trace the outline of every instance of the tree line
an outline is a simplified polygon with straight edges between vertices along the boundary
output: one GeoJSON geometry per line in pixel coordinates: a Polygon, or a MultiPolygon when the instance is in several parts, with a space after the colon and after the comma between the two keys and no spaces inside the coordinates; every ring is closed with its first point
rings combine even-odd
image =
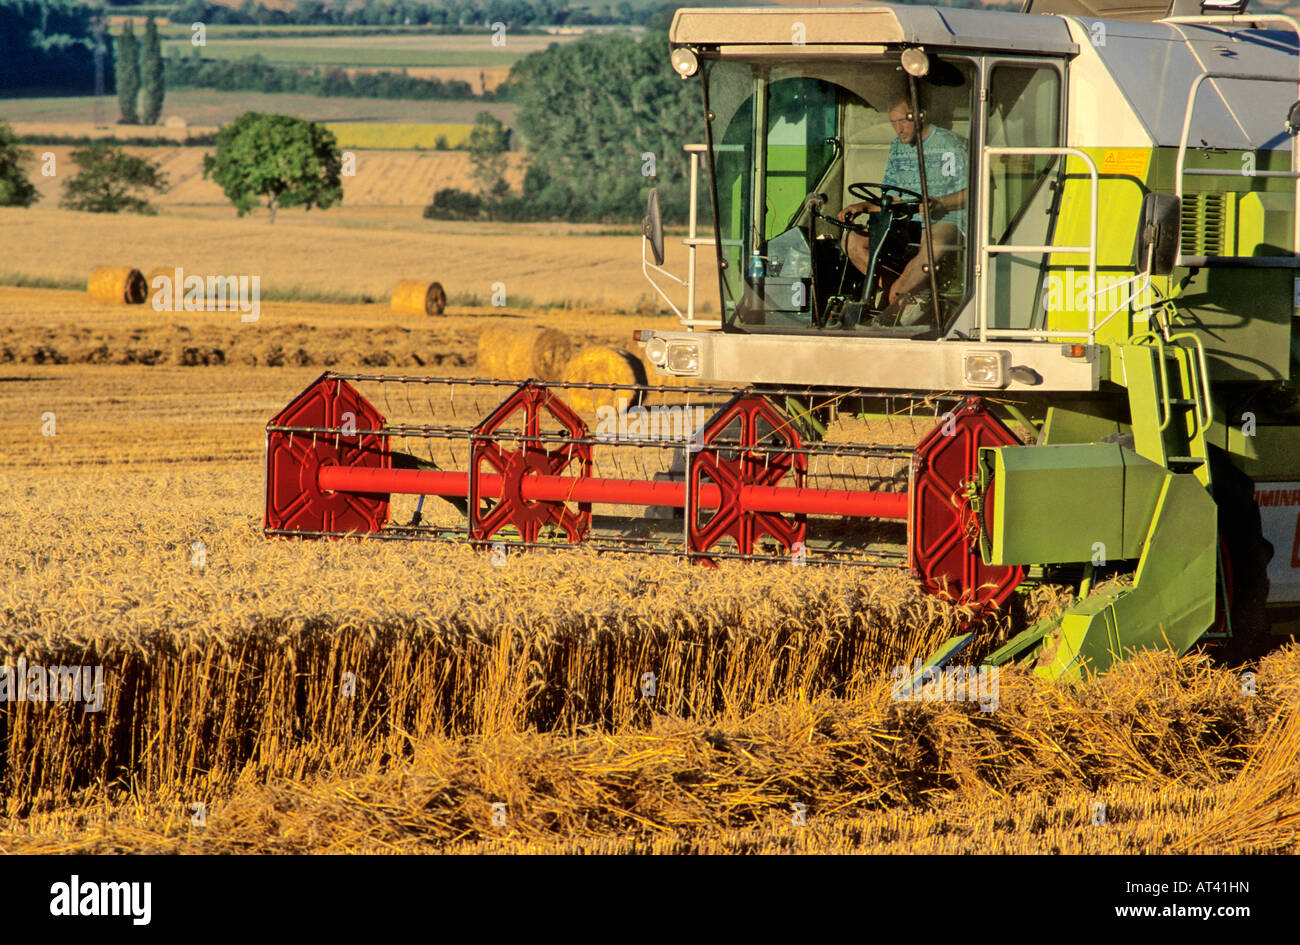
{"type": "Polygon", "coordinates": [[[96,9],[75,0],[0,0],[0,90],[7,92],[89,94],[95,91],[96,49],[98,45],[107,74],[111,76],[113,67],[111,40],[106,30],[97,35],[95,25],[96,9]]]}
{"type": "Polygon", "coordinates": [[[327,4],[317,0],[301,0],[290,10],[273,9],[249,0],[237,8],[198,0],[183,0],[170,16],[171,22],[243,25],[295,25],[380,26],[417,25],[447,28],[482,29],[485,23],[502,22],[514,28],[541,25],[643,25],[660,9],[654,5],[636,5],[625,0],[600,6],[593,5],[569,6],[568,0],[441,0],[430,2],[366,0],[363,5],[327,4]]]}
{"type": "MultiPolygon", "coordinates": [[[[462,100],[476,97],[473,88],[466,81],[418,78],[394,71],[360,72],[350,75],[343,68],[279,66],[269,63],[259,55],[233,60],[201,59],[196,46],[194,55],[167,57],[164,62],[165,84],[172,88],[202,88],[223,91],[253,91],[267,93],[292,93],[324,97],[347,97],[422,100],[462,100]]],[[[493,95],[482,96],[492,100],[493,95]]]]}

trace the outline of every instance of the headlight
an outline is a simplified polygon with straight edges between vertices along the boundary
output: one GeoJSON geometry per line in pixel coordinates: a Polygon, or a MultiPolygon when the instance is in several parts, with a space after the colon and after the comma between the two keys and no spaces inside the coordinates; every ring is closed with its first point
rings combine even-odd
{"type": "Polygon", "coordinates": [[[670,58],[671,64],[678,75],[683,79],[687,79],[696,74],[698,70],[698,56],[689,48],[682,47],[672,51],[670,58]]]}
{"type": "Polygon", "coordinates": [[[668,371],[677,374],[698,374],[700,369],[699,348],[698,343],[675,343],[667,345],[666,359],[668,371]]]}
{"type": "Polygon", "coordinates": [[[666,363],[667,343],[661,338],[655,337],[646,342],[645,349],[647,359],[653,364],[658,366],[662,366],[666,363]]]}
{"type": "Polygon", "coordinates": [[[1009,355],[1007,351],[989,351],[971,351],[964,354],[964,380],[968,386],[986,388],[1000,388],[1004,386],[1009,355]]]}

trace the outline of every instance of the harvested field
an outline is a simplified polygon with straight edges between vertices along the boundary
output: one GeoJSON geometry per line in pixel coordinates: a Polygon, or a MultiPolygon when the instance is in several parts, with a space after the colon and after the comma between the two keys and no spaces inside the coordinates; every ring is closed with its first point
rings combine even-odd
{"type": "MultiPolygon", "coordinates": [[[[970,615],[920,592],[902,572],[728,564],[712,571],[669,560],[554,552],[493,558],[454,545],[266,540],[261,534],[264,422],[334,359],[339,370],[366,368],[376,352],[389,352],[393,372],[473,375],[478,331],[488,324],[559,328],[584,345],[624,346],[630,327],[672,323],[588,313],[455,308],[439,319],[392,314],[385,300],[363,306],[269,301],[254,325],[224,313],[174,313],[95,306],[80,292],[0,288],[0,306],[12,359],[0,369],[0,534],[0,665],[102,667],[100,711],[72,702],[0,701],[0,850],[7,852],[1292,852],[1296,849],[1300,648],[1282,649],[1255,666],[1255,687],[1204,657],[1150,654],[1073,690],[1007,669],[963,701],[894,700],[900,668],[961,628],[970,615]],[[122,358],[130,350],[168,351],[180,342],[231,353],[210,361],[122,358]],[[191,827],[187,811],[198,800],[208,805],[207,826],[191,827]],[[275,344],[311,359],[266,358],[258,346],[275,344]]],[[[978,624],[980,653],[1064,599],[1048,586],[1019,598],[1010,613],[978,624]]]]}
{"type": "Polygon", "coordinates": [[[20,277],[57,280],[83,287],[90,271],[99,266],[130,265],[146,273],[161,265],[179,266],[191,273],[259,276],[263,298],[357,300],[387,300],[395,283],[417,272],[442,283],[451,304],[488,306],[505,286],[504,311],[530,304],[656,314],[663,310],[639,271],[640,237],[609,234],[607,230],[546,224],[453,224],[420,220],[418,207],[401,210],[281,212],[272,226],[263,214],[238,219],[230,208],[171,212],[154,217],[82,213],[38,207],[28,209],[0,208],[0,238],[6,245],[0,286],[20,277]]]}
{"type": "Polygon", "coordinates": [[[0,338],[0,365],[222,365],[251,367],[314,366],[400,369],[394,373],[412,373],[411,368],[473,366],[482,332],[495,329],[512,337],[542,326],[569,333],[575,345],[613,342],[622,347],[630,346],[633,327],[671,328],[678,323],[672,317],[608,315],[583,309],[549,313],[531,308],[473,306],[449,302],[444,315],[432,320],[421,313],[395,314],[386,292],[371,303],[343,305],[316,302],[264,301],[256,322],[242,322],[239,311],[183,312],[154,311],[150,305],[114,308],[98,304],[83,291],[0,287],[0,309],[5,312],[6,331],[0,338]]]}

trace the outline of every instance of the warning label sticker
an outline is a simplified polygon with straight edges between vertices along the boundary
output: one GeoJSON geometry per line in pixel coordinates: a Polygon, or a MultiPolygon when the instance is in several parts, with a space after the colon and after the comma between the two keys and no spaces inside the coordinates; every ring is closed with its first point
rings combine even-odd
{"type": "Polygon", "coordinates": [[[1300,482],[1256,483],[1255,497],[1259,506],[1264,537],[1273,545],[1274,553],[1267,570],[1270,583],[1269,602],[1300,602],[1300,482]]]}
{"type": "Polygon", "coordinates": [[[1100,170],[1101,174],[1134,176],[1140,179],[1145,177],[1150,152],[1146,149],[1107,149],[1104,153],[1100,170]]]}

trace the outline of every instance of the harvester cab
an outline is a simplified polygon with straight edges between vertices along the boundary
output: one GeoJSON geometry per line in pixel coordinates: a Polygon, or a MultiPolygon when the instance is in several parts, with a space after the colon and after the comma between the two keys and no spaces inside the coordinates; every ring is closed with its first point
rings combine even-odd
{"type": "MultiPolygon", "coordinates": [[[[1077,678],[1147,646],[1185,651],[1207,638],[1238,647],[1300,628],[1300,414],[1296,389],[1300,179],[1293,148],[1300,88],[1300,28],[1287,16],[1076,0],[1031,0],[1024,13],[900,6],[679,10],[671,26],[671,65],[701,90],[703,143],[685,146],[690,204],[685,276],[671,275],[657,196],[652,194],[644,231],[642,268],[681,322],[680,329],[636,331],[647,383],[325,374],[268,425],[267,535],[467,540],[494,553],[580,543],[615,552],[675,554],[706,563],[734,560],[908,568],[926,589],[979,609],[1002,605],[1027,581],[1074,584],[1077,602],[986,656],[993,664],[1024,660],[1045,676],[1077,678]],[[695,300],[706,256],[716,271],[718,315],[704,315],[695,300]]],[[[951,641],[931,662],[954,660],[970,636],[951,641]]]]}
{"type": "MultiPolygon", "coordinates": [[[[1100,669],[1127,648],[1168,642],[1182,651],[1204,636],[1257,637],[1266,622],[1296,628],[1275,606],[1296,602],[1296,514],[1259,513],[1252,491],[1282,496],[1300,471],[1294,388],[1298,226],[1294,137],[1300,127],[1296,23],[1285,16],[1245,14],[1246,2],[1149,4],[1068,0],[1028,0],[1020,13],[899,6],[678,12],[670,36],[674,69],[702,86],[705,145],[688,150],[704,167],[713,238],[699,237],[694,209],[687,245],[715,247],[722,318],[711,326],[696,316],[692,269],[684,311],[660,288],[684,323],[682,332],[643,332],[646,354],[660,374],[778,387],[831,386],[863,414],[900,403],[889,394],[963,393],[1018,430],[1014,447],[977,443],[950,504],[967,508],[969,542],[985,566],[1019,565],[1033,574],[1075,568],[1085,592],[1104,574],[1122,584],[1007,646],[998,658],[1035,657],[1045,672],[1074,676],[1084,664],[1100,669]],[[1186,509],[1164,508],[1172,489],[1187,489],[1186,509]]],[[[912,463],[911,492],[928,489],[926,457],[912,463]]],[[[909,519],[912,562],[925,537],[909,519]]],[[[664,269],[645,265],[657,289],[664,269]]]]}

